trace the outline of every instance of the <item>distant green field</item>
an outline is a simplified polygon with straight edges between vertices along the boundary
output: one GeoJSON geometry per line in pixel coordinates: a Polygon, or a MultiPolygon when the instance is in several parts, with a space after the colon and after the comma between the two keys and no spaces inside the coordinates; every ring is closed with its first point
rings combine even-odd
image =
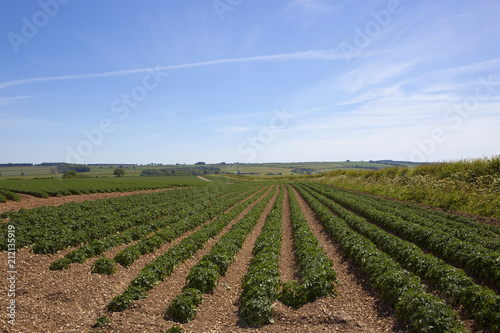
{"type": "Polygon", "coordinates": [[[22,177],[45,176],[58,176],[57,167],[43,166],[25,166],[21,167],[0,167],[0,178],[15,177],[22,177]]]}
{"type": "MultiPolygon", "coordinates": [[[[345,161],[341,162],[307,162],[285,163],[245,163],[223,164],[206,164],[205,167],[210,167],[219,168],[223,174],[251,174],[255,175],[278,174],[287,175],[309,173],[325,173],[331,171],[344,169],[385,168],[392,165],[377,162],[355,161],[345,161]],[[307,171],[299,169],[307,169],[307,171]]],[[[177,165],[130,165],[110,164],[112,165],[90,166],[91,171],[81,174],[87,177],[112,177],[115,169],[120,167],[125,169],[125,178],[139,176],[144,169],[167,169],[190,168],[194,165],[175,164],[177,165]]],[[[0,167],[0,180],[8,178],[17,178],[26,179],[38,177],[54,177],[59,178],[63,176],[57,172],[57,167],[43,166],[30,166],[28,167],[0,167]]]]}
{"type": "Polygon", "coordinates": [[[347,162],[307,162],[285,163],[264,163],[260,164],[256,163],[252,164],[246,164],[242,163],[222,165],[219,164],[215,165],[206,165],[211,166],[219,167],[223,173],[232,173],[249,174],[264,175],[272,173],[285,175],[300,174],[300,169],[308,169],[309,172],[314,170],[314,173],[325,173],[330,171],[355,168],[360,169],[379,168],[386,168],[392,166],[387,164],[374,162],[351,161],[347,162]]]}

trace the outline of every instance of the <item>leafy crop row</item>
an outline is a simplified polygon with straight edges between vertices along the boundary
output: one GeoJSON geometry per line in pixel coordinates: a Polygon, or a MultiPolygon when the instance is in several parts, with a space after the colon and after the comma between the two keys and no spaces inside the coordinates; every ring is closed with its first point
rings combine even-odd
{"type": "MultiPolygon", "coordinates": [[[[466,226],[475,230],[475,232],[484,236],[489,236],[500,235],[500,227],[481,223],[472,218],[452,214],[438,210],[431,210],[418,205],[407,203],[398,202],[377,197],[370,197],[370,199],[380,202],[387,206],[399,208],[405,208],[405,209],[423,217],[432,219],[432,220],[447,224],[453,227],[462,227],[466,226]]],[[[345,193],[351,191],[342,191],[345,193]]]]}
{"type": "MultiPolygon", "coordinates": [[[[2,214],[2,217],[10,217],[10,223],[16,225],[16,230],[20,231],[15,243],[18,248],[32,245],[35,253],[47,254],[54,253],[65,248],[103,238],[146,223],[172,213],[172,209],[177,207],[176,202],[182,203],[203,194],[213,197],[228,190],[232,187],[226,185],[187,189],[176,191],[168,191],[77,203],[70,203],[54,207],[45,207],[2,214]]],[[[0,239],[0,249],[5,250],[6,246],[5,240],[0,239]]],[[[0,230],[6,229],[5,225],[0,225],[0,230]]]]}
{"type": "Polygon", "coordinates": [[[147,297],[147,292],[157,284],[173,273],[174,269],[181,263],[201,249],[208,240],[221,232],[223,228],[227,225],[254,201],[258,199],[256,195],[236,206],[228,212],[219,216],[211,222],[202,226],[198,231],[187,237],[164,254],[156,258],[145,266],[131,282],[125,292],[115,297],[108,305],[108,310],[119,312],[125,310],[133,301],[147,297]]]}
{"type": "MultiPolygon", "coordinates": [[[[424,208],[417,205],[408,204],[356,193],[350,191],[338,189],[334,189],[335,192],[365,205],[369,205],[378,210],[392,214],[397,214],[400,218],[431,228],[437,227],[442,231],[448,233],[452,236],[467,242],[479,244],[493,250],[500,250],[500,228],[496,226],[492,226],[478,222],[472,219],[454,215],[439,211],[424,208]]],[[[334,190],[329,186],[312,186],[318,190],[334,190]]]]}
{"type": "Polygon", "coordinates": [[[21,193],[43,198],[47,198],[50,196],[60,196],[96,193],[123,192],[168,188],[183,186],[207,186],[207,183],[193,176],[180,176],[176,177],[148,177],[94,178],[52,179],[34,179],[0,180],[0,188],[9,190],[16,193],[21,193]]]}
{"type": "Polygon", "coordinates": [[[196,304],[189,295],[199,295],[192,290],[197,290],[202,293],[208,293],[214,291],[221,276],[225,275],[228,268],[241,248],[247,236],[254,228],[273,194],[271,191],[269,194],[238,222],[232,226],[230,230],[226,232],[204,257],[191,269],[187,277],[187,282],[183,290],[171,303],[165,312],[165,316],[181,321],[185,322],[193,319],[196,314],[196,304]]]}
{"type": "Polygon", "coordinates": [[[5,189],[1,189],[0,187],[0,202],[5,202],[8,200],[16,201],[20,201],[20,199],[19,195],[11,191],[5,189]]]}
{"type": "Polygon", "coordinates": [[[400,239],[369,223],[363,218],[349,212],[333,201],[319,193],[310,191],[313,196],[345,221],[351,228],[372,241],[382,250],[397,260],[406,268],[437,287],[453,304],[461,305],[468,310],[479,323],[491,327],[494,332],[500,330],[500,297],[493,291],[483,286],[478,285],[462,271],[429,254],[424,254],[421,249],[412,243],[400,239]]]}
{"type": "Polygon", "coordinates": [[[420,283],[420,278],[405,270],[388,255],[377,249],[375,244],[350,229],[343,220],[333,214],[310,194],[298,185],[297,188],[299,192],[309,204],[315,213],[322,222],[326,229],[340,246],[345,254],[353,260],[355,265],[368,277],[372,285],[378,290],[382,297],[386,299],[394,306],[397,316],[412,326],[413,330],[421,332],[463,332],[467,331],[459,320],[456,312],[442,300],[425,292],[425,286],[420,283]]]}
{"type": "Polygon", "coordinates": [[[248,270],[243,280],[242,286],[243,292],[241,298],[241,305],[239,315],[240,324],[250,326],[259,327],[272,322],[273,307],[272,304],[278,297],[280,286],[280,274],[279,265],[282,236],[282,216],[284,192],[282,188],[278,195],[271,211],[268,215],[260,235],[256,240],[252,253],[254,257],[252,259],[248,270]]]}
{"type": "Polygon", "coordinates": [[[339,282],[333,268],[333,264],[324,251],[319,245],[317,238],[315,237],[302,213],[296,198],[291,189],[288,196],[290,208],[290,214],[293,234],[294,250],[301,277],[301,283],[299,284],[289,281],[283,283],[283,287],[280,295],[280,300],[285,304],[296,308],[313,301],[318,298],[326,296],[336,296],[336,286],[339,282]]]}
{"type": "Polygon", "coordinates": [[[403,219],[396,215],[378,210],[373,206],[364,204],[359,201],[338,193],[332,187],[332,190],[325,192],[326,196],[366,218],[370,219],[374,223],[394,232],[412,242],[431,251],[435,255],[454,264],[463,266],[469,274],[481,277],[495,285],[500,286],[500,252],[496,252],[488,249],[481,245],[460,240],[445,232],[441,231],[439,223],[432,227],[426,227],[403,219]]]}
{"type": "Polygon", "coordinates": [[[150,237],[143,238],[136,244],[128,247],[117,254],[114,258],[115,261],[123,266],[129,266],[138,258],[142,255],[153,252],[166,242],[170,242],[181,235],[197,227],[210,219],[223,212],[248,196],[246,193],[235,195],[234,192],[231,196],[223,198],[207,203],[198,209],[196,209],[197,213],[182,219],[178,219],[178,221],[161,230],[150,237]]]}
{"type": "Polygon", "coordinates": [[[11,192],[25,194],[40,198],[49,198],[49,194],[46,192],[42,190],[24,189],[20,189],[14,188],[8,187],[10,188],[2,188],[2,190],[9,191],[11,192]]]}
{"type": "MultiPolygon", "coordinates": [[[[213,193],[197,191],[188,196],[181,196],[168,207],[169,216],[153,221],[149,222],[127,230],[119,234],[109,236],[102,239],[94,240],[88,244],[84,245],[78,249],[67,253],[64,258],[59,259],[53,262],[50,267],[51,270],[64,269],[69,268],[70,263],[75,262],[81,263],[87,259],[101,254],[111,248],[119,245],[128,243],[134,240],[138,240],[159,229],[169,227],[163,230],[175,230],[177,234],[183,230],[189,225],[186,221],[187,219],[192,220],[205,221],[205,213],[209,207],[217,207],[217,202],[221,202],[223,198],[216,199],[212,201],[209,201],[213,193]],[[200,201],[200,203],[192,206],[193,201],[200,201]]],[[[156,242],[156,246],[146,238],[146,240],[133,248],[138,255],[131,257],[126,250],[132,247],[128,247],[118,255],[118,262],[126,267],[142,254],[153,251],[166,241],[156,242]]]]}

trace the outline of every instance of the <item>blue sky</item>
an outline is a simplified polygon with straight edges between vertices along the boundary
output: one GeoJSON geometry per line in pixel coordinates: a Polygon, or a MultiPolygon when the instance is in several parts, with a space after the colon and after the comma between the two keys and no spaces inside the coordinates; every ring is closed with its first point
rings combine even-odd
{"type": "Polygon", "coordinates": [[[500,1],[426,0],[353,1],[349,0],[198,0],[184,1],[162,0],[137,1],[57,0],[23,1],[0,1],[0,141],[0,163],[59,161],[86,163],[151,163],[323,161],[385,159],[423,161],[434,161],[489,156],[499,153],[500,143],[500,1]]]}

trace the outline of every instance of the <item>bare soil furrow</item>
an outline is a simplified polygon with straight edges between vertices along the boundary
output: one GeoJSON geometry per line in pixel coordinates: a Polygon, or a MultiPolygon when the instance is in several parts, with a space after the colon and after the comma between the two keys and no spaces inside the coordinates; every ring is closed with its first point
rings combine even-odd
{"type": "Polygon", "coordinates": [[[387,302],[383,301],[376,291],[371,286],[363,274],[358,271],[352,261],[343,255],[339,245],[332,239],[315,216],[312,210],[294,188],[293,190],[298,199],[302,212],[308,221],[312,231],[322,247],[327,253],[334,265],[334,269],[341,284],[337,288],[338,297],[334,299],[330,298],[324,299],[323,309],[324,315],[331,316],[336,316],[344,319],[336,321],[340,327],[332,327],[332,331],[336,331],[343,332],[349,330],[355,330],[358,325],[358,332],[362,329],[367,332],[403,332],[407,330],[406,326],[398,321],[394,316],[394,311],[387,302]],[[349,325],[344,330],[343,325],[349,325]]]}
{"type": "Polygon", "coordinates": [[[285,186],[285,199],[283,205],[282,239],[281,254],[281,259],[279,263],[280,271],[280,277],[281,281],[293,280],[298,281],[300,280],[300,273],[297,264],[294,252],[293,238],[293,234],[291,222],[289,205],[288,198],[288,190],[285,186]]]}
{"type": "Polygon", "coordinates": [[[259,218],[258,222],[254,228],[247,236],[240,250],[224,276],[220,279],[217,287],[213,294],[209,295],[204,295],[204,303],[198,307],[198,313],[195,320],[183,326],[185,332],[233,332],[239,330],[238,323],[238,319],[239,303],[242,292],[242,281],[249,268],[250,262],[253,257],[252,253],[255,241],[260,234],[265,222],[267,216],[271,210],[280,189],[277,188],[272,198],[259,218]]]}
{"type": "Polygon", "coordinates": [[[169,304],[182,290],[186,281],[186,277],[191,269],[212,247],[232,226],[240,220],[272,190],[268,189],[262,196],[259,191],[260,198],[248,207],[216,236],[208,241],[202,250],[179,266],[165,281],[161,282],[150,291],[147,298],[136,301],[127,309],[120,313],[108,313],[105,307],[102,308],[102,314],[108,315],[112,321],[111,325],[103,330],[105,332],[135,332],[139,331],[150,332],[158,332],[166,330],[175,323],[168,321],[163,318],[163,314],[169,304]]]}

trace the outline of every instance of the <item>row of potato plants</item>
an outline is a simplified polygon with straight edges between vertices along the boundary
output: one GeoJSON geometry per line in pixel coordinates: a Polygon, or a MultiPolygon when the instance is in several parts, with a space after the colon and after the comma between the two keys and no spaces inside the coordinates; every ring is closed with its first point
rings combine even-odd
{"type": "Polygon", "coordinates": [[[162,255],[157,257],[146,265],[130,283],[126,290],[120,295],[114,297],[107,307],[109,311],[120,312],[126,309],[133,301],[147,297],[147,291],[151,290],[154,286],[167,277],[171,275],[176,267],[190,257],[196,254],[197,251],[202,248],[207,241],[221,232],[226,225],[227,225],[251,204],[259,199],[258,195],[253,195],[252,197],[234,207],[228,212],[220,215],[214,220],[209,223],[204,225],[197,231],[191,235],[185,238],[162,255]]]}
{"type": "Polygon", "coordinates": [[[125,267],[129,266],[142,255],[154,252],[165,243],[173,241],[176,238],[189,231],[194,229],[205,222],[215,217],[244,199],[249,195],[245,192],[238,195],[235,192],[228,196],[207,203],[196,209],[197,213],[187,217],[180,219],[176,222],[163,229],[151,236],[143,238],[139,242],[124,249],[115,256],[114,260],[121,265],[125,267]]]}
{"type": "Polygon", "coordinates": [[[432,227],[422,226],[401,218],[395,213],[388,213],[381,210],[377,210],[375,206],[365,204],[358,200],[350,198],[342,193],[336,192],[334,188],[330,187],[329,191],[325,192],[326,196],[332,199],[343,206],[368,219],[372,222],[380,226],[397,234],[405,239],[414,243],[428,250],[433,254],[453,264],[463,267],[470,275],[483,278],[488,282],[500,288],[500,252],[491,250],[479,244],[467,242],[456,238],[445,232],[441,231],[441,224],[436,224],[432,227]]]}
{"type": "Polygon", "coordinates": [[[272,303],[278,299],[280,288],[280,273],[279,266],[282,238],[282,216],[283,208],[284,190],[281,189],[276,199],[271,211],[268,215],[260,235],[256,240],[252,253],[253,257],[247,272],[242,283],[242,287],[241,304],[239,314],[239,321],[242,326],[248,326],[259,327],[273,322],[272,317],[274,309],[272,303]]]}
{"type": "Polygon", "coordinates": [[[229,229],[200,261],[191,269],[186,278],[187,280],[182,292],[170,303],[164,314],[166,318],[171,318],[178,321],[186,322],[195,318],[197,310],[197,307],[203,299],[202,294],[207,293],[212,293],[217,286],[220,278],[226,274],[228,268],[234,260],[236,255],[240,250],[248,234],[253,230],[264,210],[274,194],[272,190],[264,199],[260,202],[246,215],[229,229]]]}
{"type": "Polygon", "coordinates": [[[288,197],[293,238],[294,252],[301,278],[300,284],[296,281],[287,281],[282,284],[282,289],[280,293],[280,301],[289,306],[296,308],[325,296],[336,297],[336,287],[339,283],[335,272],[333,268],[333,263],[328,257],[324,250],[320,247],[319,242],[312,232],[306,219],[303,215],[298,202],[291,188],[288,193],[288,197]]]}
{"type": "Polygon", "coordinates": [[[452,304],[461,305],[470,312],[471,316],[483,326],[488,326],[494,331],[500,331],[500,297],[491,289],[475,284],[472,278],[466,275],[463,271],[452,266],[430,254],[426,254],[417,246],[386,232],[362,218],[348,211],[332,200],[317,192],[308,192],[347,223],[349,227],[369,239],[381,249],[399,262],[408,270],[416,274],[436,287],[452,304]]]}
{"type": "MultiPolygon", "coordinates": [[[[89,258],[100,255],[104,252],[116,246],[129,243],[136,240],[142,240],[139,244],[125,249],[114,259],[124,266],[128,266],[141,255],[155,250],[164,243],[146,241],[150,238],[145,238],[152,232],[162,229],[166,231],[171,229],[177,232],[176,234],[188,225],[187,220],[191,221],[195,219],[201,220],[202,222],[206,220],[206,213],[210,207],[218,207],[218,202],[224,199],[224,195],[212,201],[210,193],[206,192],[193,192],[193,195],[187,196],[182,196],[182,200],[174,200],[169,207],[170,211],[168,216],[128,229],[121,233],[96,240],[84,245],[77,249],[68,253],[63,257],[53,262],[49,268],[53,270],[69,269],[71,263],[81,263],[89,258]],[[193,207],[192,201],[201,201],[193,207]],[[127,251],[125,250],[133,247],[134,251],[127,251]]],[[[173,235],[172,231],[168,235],[173,235]]]]}
{"type": "MultiPolygon", "coordinates": [[[[452,236],[467,242],[479,244],[489,249],[496,250],[500,250],[500,235],[498,234],[500,228],[496,226],[492,226],[465,218],[457,220],[436,214],[437,211],[428,209],[415,205],[403,204],[389,200],[361,194],[339,189],[335,189],[336,192],[366,205],[373,206],[378,210],[392,214],[397,214],[399,217],[420,225],[432,228],[439,224],[439,229],[443,232],[449,233],[452,236]]],[[[320,188],[330,190],[328,186],[321,186],[320,188]]]]}
{"type": "MultiPolygon", "coordinates": [[[[178,193],[169,193],[175,191],[169,191],[168,196],[163,198],[164,200],[157,201],[156,205],[150,200],[150,195],[144,195],[144,204],[150,209],[147,212],[145,206],[139,207],[130,211],[126,217],[122,211],[115,214],[106,216],[108,224],[87,224],[81,229],[72,232],[58,240],[59,246],[54,249],[59,250],[71,246],[103,239],[109,235],[121,234],[115,239],[127,239],[128,234],[132,235],[132,240],[139,238],[142,230],[141,226],[148,224],[164,216],[175,214],[184,208],[188,208],[188,213],[196,212],[189,205],[193,199],[205,200],[219,194],[222,188],[214,188],[214,191],[206,192],[204,188],[200,188],[185,194],[183,190],[178,193]],[[122,233],[127,231],[127,235],[122,233]]],[[[91,257],[99,254],[95,253],[94,249],[101,250],[100,242],[93,247],[84,245],[82,250],[70,254],[70,258],[75,262],[79,262],[84,261],[87,257],[91,257]]],[[[34,244],[32,249],[36,253],[41,253],[40,248],[45,250],[44,244],[48,241],[45,239],[34,244]]]]}
{"type": "MultiPolygon", "coordinates": [[[[10,224],[16,225],[19,231],[19,235],[16,239],[19,248],[33,245],[33,252],[43,254],[51,254],[68,247],[77,245],[106,237],[154,220],[171,213],[172,202],[187,202],[190,197],[205,194],[215,196],[225,190],[223,185],[210,187],[196,188],[137,195],[77,203],[70,203],[53,207],[43,207],[27,210],[22,209],[17,212],[11,212],[1,215],[10,219],[10,224]]],[[[2,250],[6,247],[5,241],[0,239],[2,250]]],[[[1,225],[0,229],[5,229],[5,225],[1,225]]]]}
{"type": "Polygon", "coordinates": [[[378,197],[370,196],[371,199],[381,202],[385,205],[404,208],[408,211],[413,212],[420,216],[444,223],[452,227],[457,227],[461,228],[465,226],[474,230],[478,234],[487,237],[500,235],[500,227],[498,226],[481,223],[475,219],[449,213],[439,210],[428,209],[419,205],[389,200],[378,197]]]}
{"type": "Polygon", "coordinates": [[[10,192],[24,194],[29,195],[40,198],[49,198],[49,194],[46,192],[41,190],[25,189],[22,190],[10,188],[6,188],[2,187],[1,189],[4,191],[8,191],[10,192]]]}
{"type": "Polygon", "coordinates": [[[468,332],[458,318],[458,314],[447,304],[441,299],[430,294],[425,291],[425,285],[421,284],[420,278],[401,267],[398,263],[385,253],[379,250],[375,244],[348,227],[345,221],[335,215],[301,186],[295,186],[300,194],[308,203],[331,236],[340,246],[344,254],[352,259],[357,268],[366,275],[371,283],[381,296],[388,301],[395,309],[396,316],[410,325],[413,331],[424,332],[468,332]]]}
{"type": "MultiPolygon", "coordinates": [[[[465,226],[472,228],[479,234],[486,237],[491,236],[500,235],[500,227],[498,226],[481,223],[472,218],[462,216],[448,213],[443,211],[430,209],[416,204],[401,202],[373,196],[366,196],[373,200],[377,201],[384,204],[384,206],[390,206],[398,208],[405,208],[405,210],[413,212],[418,215],[438,222],[447,224],[453,227],[461,228],[465,226]]],[[[352,191],[342,189],[338,189],[346,193],[352,193],[352,191]]]]}
{"type": "Polygon", "coordinates": [[[56,243],[54,251],[47,249],[45,253],[53,253],[60,249],[57,244],[59,238],[59,242],[67,235],[76,234],[86,227],[91,227],[101,225],[105,225],[115,220],[126,218],[148,217],[149,216],[154,217],[157,213],[162,214],[165,207],[158,204],[163,200],[168,200],[168,196],[172,193],[163,194],[143,195],[79,203],[70,203],[54,207],[49,206],[15,212],[11,212],[1,215],[10,219],[10,224],[18,224],[19,228],[22,232],[17,240],[21,246],[28,246],[41,241],[48,243],[47,246],[52,242],[56,243]],[[138,215],[141,208],[145,214],[138,215]],[[153,204],[155,209],[151,210],[153,204]]]}
{"type": "Polygon", "coordinates": [[[9,200],[16,201],[20,201],[20,197],[17,193],[4,189],[0,188],[0,203],[4,203],[8,201],[9,200]]]}
{"type": "Polygon", "coordinates": [[[13,192],[31,195],[42,198],[47,198],[50,196],[58,196],[75,195],[97,193],[124,192],[159,189],[176,187],[197,186],[207,186],[207,183],[193,176],[178,176],[176,177],[105,177],[97,178],[85,177],[69,179],[62,179],[58,178],[50,179],[22,179],[0,180],[0,189],[6,189],[13,192]]]}

